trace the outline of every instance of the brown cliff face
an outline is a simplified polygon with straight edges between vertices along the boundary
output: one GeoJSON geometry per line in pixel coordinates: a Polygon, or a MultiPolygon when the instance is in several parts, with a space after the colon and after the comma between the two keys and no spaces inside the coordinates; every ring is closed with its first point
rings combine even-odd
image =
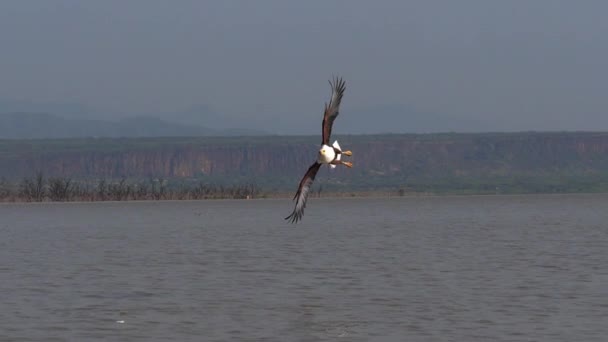
{"type": "MultiPolygon", "coordinates": [[[[93,178],[142,178],[146,177],[227,179],[241,177],[270,181],[274,178],[281,177],[297,181],[309,165],[315,160],[318,146],[317,137],[253,137],[247,138],[76,139],[60,140],[0,141],[0,176],[13,179],[31,175],[39,169],[50,177],[93,178]]],[[[352,136],[338,137],[343,148],[351,149],[354,155],[351,159],[356,166],[352,169],[338,168],[333,175],[345,181],[367,178],[375,179],[379,182],[400,179],[455,177],[506,177],[515,175],[576,174],[608,174],[608,133],[523,133],[493,134],[480,134],[381,135],[377,136],[352,136]]]]}

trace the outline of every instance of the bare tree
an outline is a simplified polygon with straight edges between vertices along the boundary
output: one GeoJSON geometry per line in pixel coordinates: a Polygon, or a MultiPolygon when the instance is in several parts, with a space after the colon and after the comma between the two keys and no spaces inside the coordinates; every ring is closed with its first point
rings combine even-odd
{"type": "Polygon", "coordinates": [[[398,194],[398,196],[403,197],[405,195],[406,191],[403,187],[400,187],[397,192],[398,194]]]}
{"type": "Polygon", "coordinates": [[[72,181],[71,179],[57,178],[50,178],[48,187],[49,197],[52,201],[69,201],[71,193],[72,181]]]}
{"type": "Polygon", "coordinates": [[[134,198],[138,200],[147,200],[149,195],[149,189],[146,183],[142,182],[141,183],[134,185],[133,194],[134,198]]]}
{"type": "Polygon", "coordinates": [[[4,178],[3,178],[1,179],[0,180],[0,200],[8,200],[11,196],[12,198],[12,191],[10,183],[4,178]]]}
{"type": "Polygon", "coordinates": [[[158,200],[165,198],[166,190],[166,180],[165,180],[161,178],[159,179],[150,179],[151,192],[153,197],[153,199],[158,200]]]}
{"type": "Polygon", "coordinates": [[[84,184],[73,182],[69,190],[68,200],[72,200],[91,201],[95,200],[94,195],[95,197],[95,192],[88,187],[87,184],[84,184]]]}
{"type": "Polygon", "coordinates": [[[184,200],[188,199],[190,194],[189,190],[185,184],[181,183],[175,190],[174,192],[169,191],[171,192],[169,196],[171,199],[184,200]]]}
{"type": "Polygon", "coordinates": [[[105,179],[100,179],[97,185],[96,192],[96,199],[102,201],[106,201],[108,197],[108,187],[105,179]]]}
{"type": "Polygon", "coordinates": [[[44,182],[44,179],[42,171],[38,171],[36,174],[35,180],[36,192],[36,197],[35,197],[38,202],[41,202],[44,198],[46,194],[44,182]]]}
{"type": "Polygon", "coordinates": [[[123,178],[119,183],[109,184],[108,189],[108,193],[111,199],[114,200],[118,201],[127,200],[132,189],[131,188],[126,182],[126,179],[123,178]]]}
{"type": "Polygon", "coordinates": [[[40,202],[44,199],[45,195],[45,190],[43,173],[40,171],[38,171],[34,179],[24,178],[20,186],[20,194],[25,200],[29,202],[34,201],[40,202]]]}

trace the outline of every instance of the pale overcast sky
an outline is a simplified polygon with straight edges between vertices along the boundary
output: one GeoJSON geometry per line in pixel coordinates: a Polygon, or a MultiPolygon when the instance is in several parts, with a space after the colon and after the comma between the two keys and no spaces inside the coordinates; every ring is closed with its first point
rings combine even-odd
{"type": "Polygon", "coordinates": [[[200,121],[211,127],[218,125],[260,128],[279,133],[318,133],[324,103],[329,95],[328,78],[337,73],[348,81],[341,115],[336,124],[337,133],[445,131],[562,130],[608,130],[608,34],[608,1],[515,0],[511,1],[476,0],[444,1],[367,0],[247,1],[56,0],[42,1],[4,0],[0,2],[0,112],[2,103],[77,104],[91,108],[99,116],[115,117],[138,114],[153,114],[171,120],[175,113],[202,106],[211,107],[217,116],[202,117],[200,121]]]}

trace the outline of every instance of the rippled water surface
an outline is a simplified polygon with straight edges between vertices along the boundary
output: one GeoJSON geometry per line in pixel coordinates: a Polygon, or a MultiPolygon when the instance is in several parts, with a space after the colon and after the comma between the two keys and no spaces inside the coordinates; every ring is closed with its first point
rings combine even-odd
{"type": "Polygon", "coordinates": [[[171,341],[606,341],[608,330],[608,195],[437,197],[374,199],[311,199],[303,222],[293,227],[281,219],[292,209],[289,200],[35,204],[0,204],[0,340],[17,341],[171,341]]]}

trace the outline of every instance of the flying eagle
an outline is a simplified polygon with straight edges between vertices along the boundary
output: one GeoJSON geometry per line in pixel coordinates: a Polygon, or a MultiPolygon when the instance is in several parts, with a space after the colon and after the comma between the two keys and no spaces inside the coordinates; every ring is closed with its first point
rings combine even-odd
{"type": "Polygon", "coordinates": [[[322,144],[318,154],[317,160],[311,165],[300,182],[298,189],[294,197],[296,203],[293,211],[286,219],[292,223],[296,223],[302,218],[306,204],[307,198],[311,188],[314,179],[322,164],[328,164],[332,169],[339,165],[343,165],[348,167],[352,167],[352,163],[341,160],[341,155],[352,156],[352,151],[342,151],[337,140],[329,147],[332,125],[339,113],[339,108],[345,89],[345,83],[340,77],[329,81],[332,91],[332,95],[329,104],[325,103],[325,110],[322,125],[322,144]]]}

